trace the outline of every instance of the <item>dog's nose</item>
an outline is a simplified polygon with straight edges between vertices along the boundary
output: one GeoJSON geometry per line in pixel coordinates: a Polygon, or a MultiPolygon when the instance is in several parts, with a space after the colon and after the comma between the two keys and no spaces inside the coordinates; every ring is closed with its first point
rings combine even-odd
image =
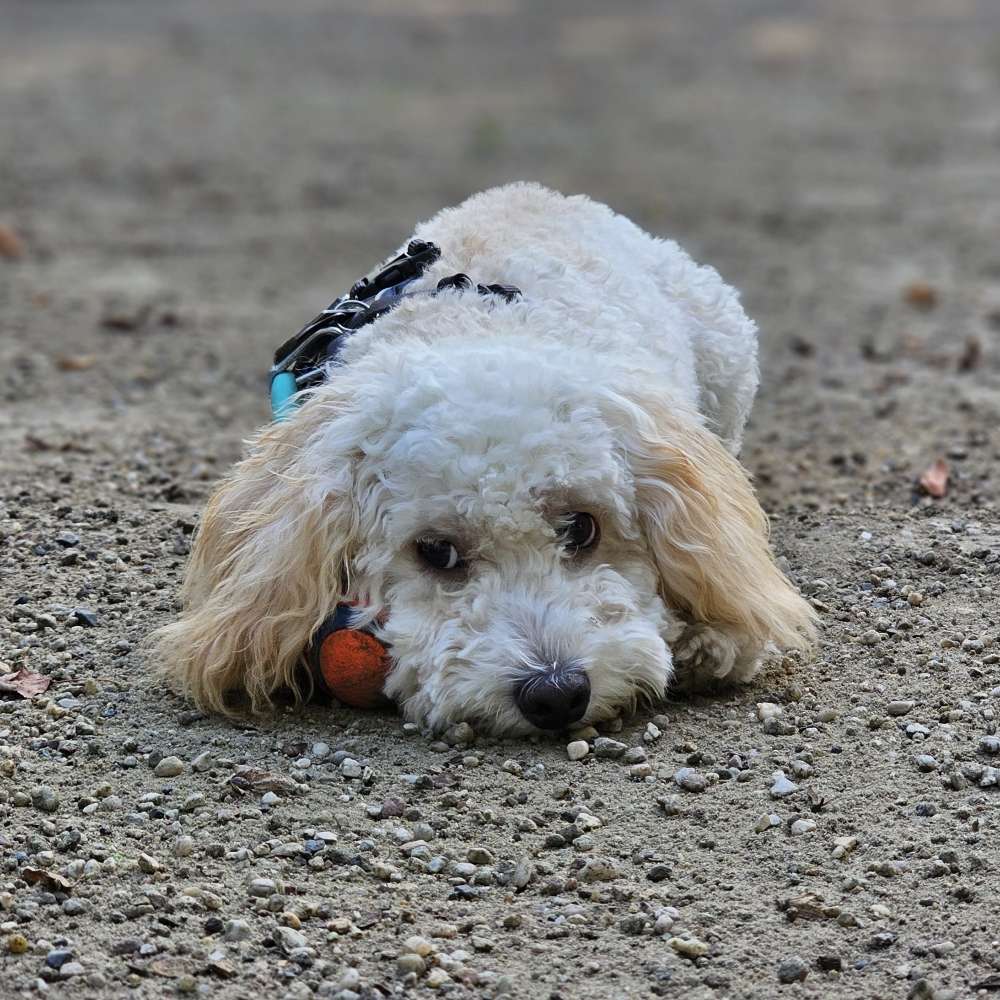
{"type": "Polygon", "coordinates": [[[544,730],[561,730],[578,721],[585,715],[590,701],[591,687],[587,674],[576,668],[533,674],[517,685],[514,694],[515,702],[522,715],[533,725],[544,730]]]}

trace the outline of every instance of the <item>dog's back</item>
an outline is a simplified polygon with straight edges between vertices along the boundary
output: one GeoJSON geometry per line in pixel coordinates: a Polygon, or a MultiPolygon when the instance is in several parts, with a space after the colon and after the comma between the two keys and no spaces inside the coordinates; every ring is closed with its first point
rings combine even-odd
{"type": "Polygon", "coordinates": [[[652,237],[628,219],[584,195],[565,196],[536,184],[522,183],[487,190],[417,226],[414,236],[438,244],[443,256],[427,274],[428,286],[447,274],[465,272],[482,281],[510,283],[521,289],[527,300],[557,306],[569,327],[613,329],[619,352],[632,340],[635,353],[663,361],[672,391],[679,390],[678,363],[692,366],[691,379],[698,397],[692,401],[731,451],[737,452],[758,382],[756,327],[740,306],[737,294],[711,267],[697,265],[677,243],[652,237]]]}

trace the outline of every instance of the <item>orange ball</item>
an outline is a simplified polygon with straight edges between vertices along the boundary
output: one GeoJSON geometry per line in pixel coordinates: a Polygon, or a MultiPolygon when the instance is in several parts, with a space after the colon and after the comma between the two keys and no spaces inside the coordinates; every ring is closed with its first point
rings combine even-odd
{"type": "Polygon", "coordinates": [[[388,703],[383,688],[391,667],[391,661],[383,645],[370,634],[348,628],[332,632],[322,642],[319,653],[319,669],[329,692],[342,703],[355,708],[372,709],[388,703]]]}

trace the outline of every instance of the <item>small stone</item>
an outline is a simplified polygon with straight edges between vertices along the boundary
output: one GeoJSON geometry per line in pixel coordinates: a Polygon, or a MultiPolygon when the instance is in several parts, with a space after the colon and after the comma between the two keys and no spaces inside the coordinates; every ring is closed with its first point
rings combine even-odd
{"type": "Polygon", "coordinates": [[[527,859],[522,859],[517,864],[511,876],[510,883],[518,890],[524,889],[533,880],[535,873],[535,868],[531,861],[527,859]]]}
{"type": "Polygon", "coordinates": [[[223,930],[223,939],[227,941],[244,941],[250,938],[252,933],[250,925],[247,921],[239,919],[231,919],[225,922],[223,930]]]}
{"type": "Polygon", "coordinates": [[[66,963],[72,960],[73,954],[71,950],[65,949],[55,949],[49,951],[46,956],[45,963],[48,967],[59,971],[66,963]]]}
{"type": "Polygon", "coordinates": [[[979,747],[980,752],[991,755],[1000,754],[1000,737],[996,736],[985,736],[981,738],[979,747]]]}
{"type": "Polygon", "coordinates": [[[178,776],[184,772],[185,766],[182,760],[176,756],[165,756],[156,765],[153,772],[156,777],[166,778],[178,776]]]}
{"type": "Polygon", "coordinates": [[[606,881],[612,881],[620,877],[621,873],[617,866],[610,859],[602,858],[591,858],[585,863],[578,876],[580,881],[584,883],[590,883],[606,881]]]}
{"type": "Polygon", "coordinates": [[[689,767],[684,767],[675,772],[673,779],[678,786],[686,791],[696,793],[704,792],[708,786],[708,782],[704,775],[689,767]]]}
{"type": "Polygon", "coordinates": [[[709,950],[709,944],[694,938],[671,937],[667,943],[672,949],[680,954],[693,959],[698,958],[707,954],[709,950]]]}
{"type": "Polygon", "coordinates": [[[281,948],[287,953],[307,946],[307,939],[303,934],[290,927],[284,926],[280,926],[274,932],[274,936],[281,948]]]}
{"type": "Polygon", "coordinates": [[[783,770],[777,770],[772,775],[773,783],[770,789],[770,796],[775,799],[780,799],[792,794],[798,790],[798,786],[787,778],[783,770]]]}
{"type": "Polygon", "coordinates": [[[621,742],[605,736],[600,736],[595,739],[594,744],[594,752],[597,757],[608,759],[618,759],[628,750],[627,745],[621,742]]]}
{"type": "Polygon", "coordinates": [[[28,939],[23,934],[13,934],[7,938],[6,945],[7,949],[10,954],[18,955],[26,953],[30,947],[28,939]]]}
{"type": "Polygon", "coordinates": [[[206,750],[196,756],[192,761],[191,765],[193,770],[197,772],[203,772],[208,770],[215,766],[215,756],[211,751],[206,750]]]}
{"type": "Polygon", "coordinates": [[[396,963],[398,971],[404,975],[411,973],[419,976],[426,970],[426,962],[422,957],[416,954],[405,953],[397,958],[396,963]]]}
{"type": "Polygon", "coordinates": [[[424,985],[431,989],[439,989],[451,980],[451,978],[446,971],[439,967],[434,967],[428,974],[424,981],[424,985]]]}
{"type": "Polygon", "coordinates": [[[899,717],[904,716],[910,712],[915,706],[915,702],[907,700],[896,700],[890,702],[886,708],[888,715],[895,717],[899,717]]]}
{"type": "Polygon", "coordinates": [[[643,734],[643,740],[648,743],[652,743],[660,739],[662,733],[659,727],[650,721],[647,725],[643,734]]]}
{"type": "Polygon", "coordinates": [[[259,898],[267,898],[276,892],[276,884],[273,880],[265,878],[255,878],[250,884],[248,888],[249,895],[259,898]]]}
{"type": "Polygon", "coordinates": [[[778,967],[777,974],[779,982],[786,984],[805,980],[808,974],[808,966],[799,956],[793,956],[781,961],[778,967]]]}
{"type": "Polygon", "coordinates": [[[761,833],[781,825],[781,818],[776,814],[762,814],[755,823],[754,828],[755,832],[761,833]]]}
{"type": "Polygon", "coordinates": [[[494,855],[488,850],[482,847],[470,847],[467,853],[467,859],[469,863],[476,865],[489,865],[494,863],[494,855]]]}
{"type": "Polygon", "coordinates": [[[793,822],[790,827],[790,833],[794,836],[800,836],[814,831],[817,827],[817,823],[809,819],[798,819],[793,822]]]}
{"type": "Polygon", "coordinates": [[[842,858],[846,858],[858,845],[858,837],[835,837],[833,843],[833,855],[838,861],[842,858]]]}
{"type": "Polygon", "coordinates": [[[195,846],[194,840],[191,836],[183,835],[176,838],[174,845],[174,855],[177,857],[188,857],[193,853],[195,846]]]}
{"type": "Polygon", "coordinates": [[[466,722],[462,722],[450,727],[445,735],[445,739],[448,744],[452,746],[466,746],[472,744],[475,740],[475,733],[471,725],[466,722]]]}
{"type": "Polygon", "coordinates": [[[933,756],[926,754],[921,754],[916,757],[916,763],[919,770],[923,772],[930,772],[936,770],[938,766],[938,762],[933,756]]]}
{"type": "Polygon", "coordinates": [[[55,790],[48,786],[39,786],[31,790],[30,795],[30,799],[33,806],[41,812],[50,813],[56,812],[60,804],[60,799],[55,790]]]}
{"type": "Polygon", "coordinates": [[[588,755],[590,751],[589,744],[584,740],[576,740],[569,743],[566,748],[568,758],[572,761],[577,761],[582,759],[588,755]]]}
{"type": "Polygon", "coordinates": [[[138,868],[144,873],[149,874],[153,874],[161,870],[162,866],[158,860],[149,854],[144,853],[140,853],[138,860],[138,868]]]}
{"type": "Polygon", "coordinates": [[[358,779],[362,777],[364,770],[361,764],[356,760],[348,756],[341,762],[340,767],[341,774],[348,779],[358,779]]]}
{"type": "Polygon", "coordinates": [[[774,718],[780,716],[783,710],[781,706],[775,703],[765,702],[756,704],[756,709],[758,720],[763,722],[770,718],[774,718]]]}

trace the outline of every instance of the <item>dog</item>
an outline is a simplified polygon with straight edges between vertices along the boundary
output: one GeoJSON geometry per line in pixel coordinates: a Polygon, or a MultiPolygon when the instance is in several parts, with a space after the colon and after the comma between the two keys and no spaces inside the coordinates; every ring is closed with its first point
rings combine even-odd
{"type": "Polygon", "coordinates": [[[175,684],[206,710],[231,711],[235,692],[252,711],[266,710],[282,689],[303,696],[303,652],[334,605],[361,600],[357,622],[371,628],[392,654],[384,690],[406,717],[435,732],[462,720],[500,736],[556,732],[596,723],[663,697],[675,674],[690,683],[746,682],[775,649],[808,649],[815,637],[815,614],[774,562],[764,513],[736,456],[758,383],[756,327],[714,269],[696,264],[676,243],[652,237],[624,217],[584,196],[567,197],[531,183],[486,190],[416,228],[415,237],[441,251],[395,306],[347,337],[338,356],[289,417],[264,428],[212,497],[198,531],[184,582],[182,616],[158,634],[161,665],[175,684]],[[515,286],[519,295],[499,296],[439,279],[456,271],[515,286]]]}

